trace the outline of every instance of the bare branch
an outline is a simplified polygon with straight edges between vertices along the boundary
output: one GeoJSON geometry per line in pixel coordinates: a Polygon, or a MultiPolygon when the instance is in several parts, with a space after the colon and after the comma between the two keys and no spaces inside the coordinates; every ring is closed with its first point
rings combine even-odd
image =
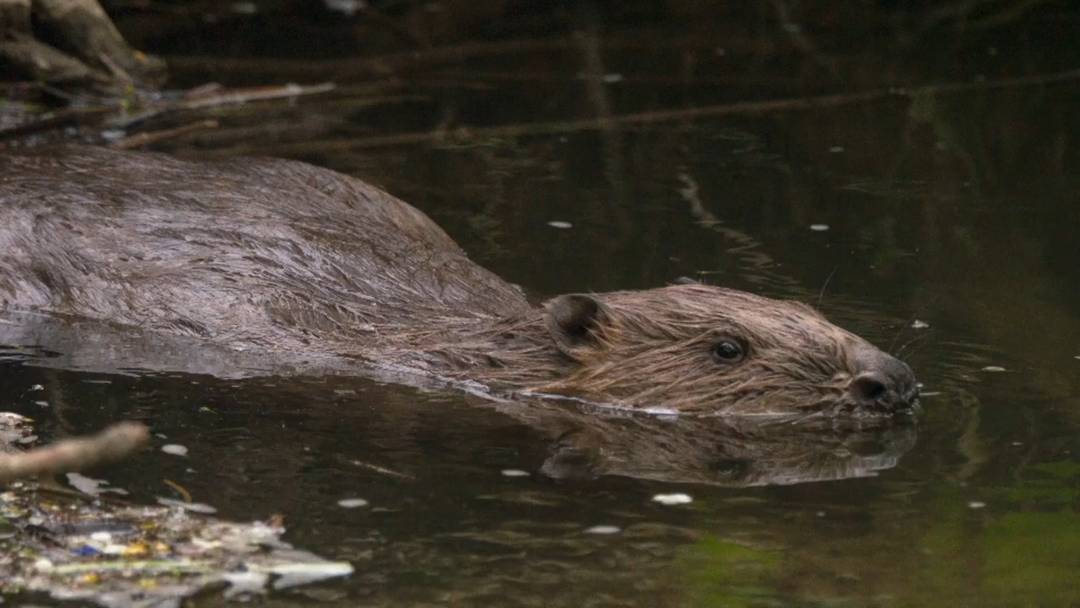
{"type": "Polygon", "coordinates": [[[68,439],[22,453],[0,454],[0,484],[7,483],[15,480],[47,474],[75,471],[123,459],[149,441],[149,431],[143,424],[124,422],[112,426],[96,435],[84,438],[68,439]]]}

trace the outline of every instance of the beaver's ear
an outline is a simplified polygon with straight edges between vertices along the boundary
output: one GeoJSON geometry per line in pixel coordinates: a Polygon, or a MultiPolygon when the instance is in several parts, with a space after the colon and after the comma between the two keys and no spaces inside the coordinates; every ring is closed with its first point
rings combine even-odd
{"type": "Polygon", "coordinates": [[[610,314],[606,306],[598,300],[588,295],[580,294],[568,294],[554,298],[545,304],[545,317],[546,325],[556,345],[564,353],[573,358],[573,350],[594,343],[597,336],[597,331],[610,322],[610,314]]]}

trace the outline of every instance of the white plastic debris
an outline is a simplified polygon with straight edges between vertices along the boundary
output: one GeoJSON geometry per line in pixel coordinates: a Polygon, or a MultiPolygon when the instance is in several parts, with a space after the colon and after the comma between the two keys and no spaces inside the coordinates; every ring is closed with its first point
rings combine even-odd
{"type": "Polygon", "coordinates": [[[692,497],[687,494],[681,493],[674,493],[670,494],[656,494],[651,500],[668,506],[688,504],[693,501],[692,497]]]}
{"type": "Polygon", "coordinates": [[[167,454],[184,457],[188,455],[188,448],[185,446],[177,444],[167,444],[161,447],[161,451],[167,454]]]}
{"type": "Polygon", "coordinates": [[[587,528],[584,532],[588,534],[605,535],[611,535],[621,533],[621,528],[611,525],[598,525],[587,528]]]}
{"type": "Polygon", "coordinates": [[[364,499],[360,498],[348,498],[337,501],[337,503],[340,507],[350,509],[364,507],[368,506],[368,501],[364,499]]]}

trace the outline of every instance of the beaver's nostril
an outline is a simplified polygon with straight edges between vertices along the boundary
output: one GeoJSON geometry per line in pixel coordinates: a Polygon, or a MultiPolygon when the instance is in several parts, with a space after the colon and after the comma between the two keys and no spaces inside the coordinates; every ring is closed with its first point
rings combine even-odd
{"type": "Polygon", "coordinates": [[[861,403],[872,403],[885,396],[888,391],[887,381],[883,376],[873,372],[869,372],[860,375],[853,379],[849,387],[854,397],[861,403]]]}

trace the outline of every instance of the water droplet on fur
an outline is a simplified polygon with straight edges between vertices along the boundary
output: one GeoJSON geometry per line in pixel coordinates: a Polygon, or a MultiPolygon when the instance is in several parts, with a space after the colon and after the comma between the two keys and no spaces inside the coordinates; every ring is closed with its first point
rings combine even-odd
{"type": "Polygon", "coordinates": [[[506,469],[501,471],[501,474],[506,477],[527,477],[531,475],[527,471],[515,469],[506,469]]]}
{"type": "Polygon", "coordinates": [[[569,229],[573,227],[573,224],[565,221],[556,220],[554,221],[548,221],[547,225],[554,228],[563,229],[569,229]]]}
{"type": "Polygon", "coordinates": [[[982,371],[987,372],[999,373],[1007,371],[1006,368],[999,366],[986,366],[982,368],[982,371]]]}
{"type": "Polygon", "coordinates": [[[811,231],[820,232],[828,231],[830,228],[830,226],[826,224],[812,224],[808,227],[811,231]]]}

